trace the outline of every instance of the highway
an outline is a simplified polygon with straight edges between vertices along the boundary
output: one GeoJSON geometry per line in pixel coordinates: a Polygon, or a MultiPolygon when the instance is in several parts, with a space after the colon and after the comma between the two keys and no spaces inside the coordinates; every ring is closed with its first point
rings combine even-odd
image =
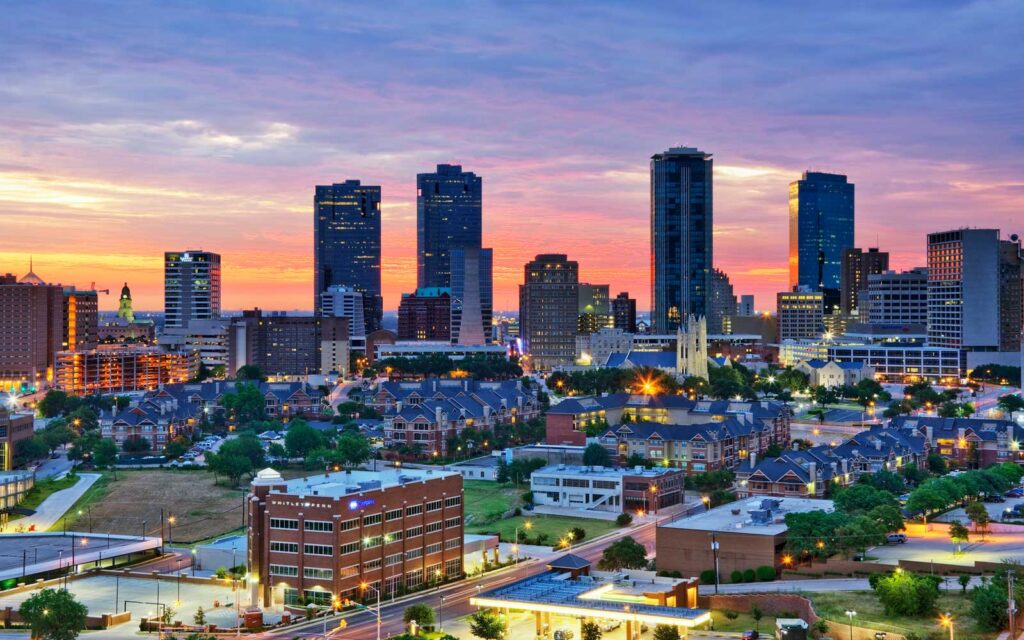
{"type": "MultiPolygon", "coordinates": [[[[505,585],[543,570],[543,561],[539,559],[521,562],[518,567],[504,570],[478,578],[468,579],[411,597],[407,597],[394,604],[381,603],[381,638],[405,632],[402,616],[406,606],[421,603],[434,608],[442,627],[445,620],[451,620],[474,612],[476,608],[469,604],[469,599],[477,593],[505,585]]],[[[653,553],[655,540],[655,522],[648,522],[630,528],[621,530],[609,536],[573,547],[570,552],[596,563],[605,547],[623,537],[630,536],[653,553]]],[[[332,633],[331,629],[337,627],[337,619],[327,621],[330,639],[372,640],[377,637],[375,605],[371,605],[371,610],[347,616],[347,627],[332,633]]],[[[322,619],[301,625],[251,636],[268,640],[287,640],[293,638],[322,638],[324,625],[322,619]]]]}

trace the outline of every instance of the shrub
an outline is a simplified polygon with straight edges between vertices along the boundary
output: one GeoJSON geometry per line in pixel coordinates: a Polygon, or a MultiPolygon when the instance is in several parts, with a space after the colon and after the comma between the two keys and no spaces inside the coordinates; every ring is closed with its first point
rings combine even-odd
{"type": "Polygon", "coordinates": [[[754,582],[756,578],[755,569],[746,569],[743,573],[743,578],[745,582],[754,582]]]}
{"type": "Polygon", "coordinates": [[[522,501],[526,504],[533,504],[534,495],[532,491],[526,491],[521,496],[522,501]]]}
{"type": "Polygon", "coordinates": [[[726,610],[722,612],[726,618],[730,620],[734,620],[738,618],[739,614],[737,611],[730,610],[726,610]]]}
{"type": "Polygon", "coordinates": [[[702,584],[714,584],[716,580],[716,571],[712,569],[708,569],[701,572],[699,576],[699,579],[702,584]]]}
{"type": "Polygon", "coordinates": [[[744,580],[744,576],[742,571],[738,570],[733,570],[730,575],[730,583],[742,583],[744,580]]]}
{"type": "Polygon", "coordinates": [[[622,513],[617,516],[616,521],[617,525],[621,527],[623,526],[627,526],[632,523],[633,519],[632,516],[626,513],[622,513]]]}
{"type": "Polygon", "coordinates": [[[776,579],[776,572],[774,567],[767,565],[762,565],[756,569],[756,576],[759,581],[772,581],[776,579]]]}
{"type": "Polygon", "coordinates": [[[572,535],[572,540],[575,544],[581,541],[585,538],[586,533],[584,529],[580,527],[572,527],[569,531],[572,535]]]}

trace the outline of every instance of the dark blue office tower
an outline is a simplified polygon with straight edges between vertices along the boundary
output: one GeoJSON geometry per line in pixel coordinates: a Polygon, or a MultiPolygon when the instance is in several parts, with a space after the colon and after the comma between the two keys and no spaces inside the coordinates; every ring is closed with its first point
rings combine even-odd
{"type": "Polygon", "coordinates": [[[712,156],[695,148],[677,147],[651,157],[651,203],[652,317],[655,333],[674,332],[689,315],[708,316],[710,311],[713,259],[713,207],[712,156]]]}
{"type": "Polygon", "coordinates": [[[417,174],[417,265],[418,287],[450,287],[450,250],[456,248],[480,249],[482,244],[482,179],[472,172],[463,172],[460,165],[439,164],[435,173],[417,174]]]}
{"type": "Polygon", "coordinates": [[[381,328],[383,309],[381,286],[381,186],[361,185],[360,180],[348,180],[343,183],[316,186],[314,202],[315,221],[314,244],[315,265],[314,310],[321,312],[320,294],[333,285],[347,285],[362,293],[367,333],[381,328]]]}
{"type": "Polygon", "coordinates": [[[791,183],[789,192],[790,242],[789,262],[791,287],[802,286],[837,297],[841,287],[842,258],[845,251],[854,247],[854,198],[855,186],[843,175],[807,171],[802,179],[791,183]]]}

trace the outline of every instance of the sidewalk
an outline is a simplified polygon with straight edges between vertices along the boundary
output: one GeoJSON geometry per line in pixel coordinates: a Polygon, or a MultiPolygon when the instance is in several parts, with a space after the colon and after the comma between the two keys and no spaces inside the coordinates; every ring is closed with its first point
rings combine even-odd
{"type": "Polygon", "coordinates": [[[53,493],[43,501],[33,515],[13,521],[4,532],[12,534],[15,527],[28,531],[34,524],[35,531],[40,532],[47,531],[57,523],[61,518],[86,492],[101,476],[100,474],[79,474],[79,481],[72,487],[53,493]]]}

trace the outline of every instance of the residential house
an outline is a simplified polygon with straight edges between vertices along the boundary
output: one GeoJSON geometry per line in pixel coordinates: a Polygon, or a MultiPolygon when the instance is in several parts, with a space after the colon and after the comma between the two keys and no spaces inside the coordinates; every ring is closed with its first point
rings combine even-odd
{"type": "Polygon", "coordinates": [[[874,379],[875,369],[863,361],[843,361],[815,359],[798,362],[793,368],[808,376],[810,385],[831,388],[847,386],[856,386],[861,380],[874,379]]]}
{"type": "Polygon", "coordinates": [[[1024,427],[1013,421],[987,418],[948,418],[928,416],[899,416],[889,421],[890,428],[923,437],[931,450],[965,468],[981,468],[1005,462],[1024,464],[1024,454],[1021,450],[1021,444],[1024,440],[1024,427]]]}

